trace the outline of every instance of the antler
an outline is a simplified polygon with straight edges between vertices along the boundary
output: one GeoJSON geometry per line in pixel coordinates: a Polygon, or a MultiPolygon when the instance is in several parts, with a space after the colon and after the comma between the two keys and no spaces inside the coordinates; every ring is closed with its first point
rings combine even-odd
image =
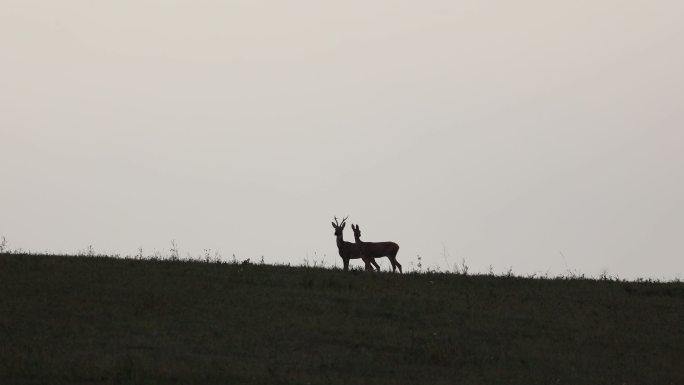
{"type": "Polygon", "coordinates": [[[336,226],[338,227],[344,224],[347,219],[348,219],[349,215],[343,219],[341,223],[338,223],[338,218],[337,220],[336,215],[334,218],[336,226]]]}

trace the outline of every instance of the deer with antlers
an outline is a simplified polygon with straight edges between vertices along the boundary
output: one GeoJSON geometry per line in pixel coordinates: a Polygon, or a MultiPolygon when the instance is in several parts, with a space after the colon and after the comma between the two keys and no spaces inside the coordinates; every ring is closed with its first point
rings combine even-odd
{"type": "Polygon", "coordinates": [[[347,216],[340,224],[335,216],[334,218],[335,222],[332,222],[332,225],[335,230],[334,234],[336,238],[337,245],[340,257],[343,259],[344,269],[346,272],[348,269],[350,259],[357,259],[361,258],[364,262],[366,271],[367,270],[373,271],[371,264],[378,270],[380,269],[379,265],[372,259],[363,257],[355,243],[347,242],[343,240],[343,231],[346,225],[347,216]]]}
{"type": "Polygon", "coordinates": [[[370,260],[375,263],[375,258],[387,257],[391,263],[394,273],[398,267],[401,274],[402,272],[402,265],[395,259],[399,249],[398,243],[390,242],[364,242],[360,240],[361,232],[359,226],[352,224],[352,229],[354,233],[355,241],[362,258],[370,260]]]}

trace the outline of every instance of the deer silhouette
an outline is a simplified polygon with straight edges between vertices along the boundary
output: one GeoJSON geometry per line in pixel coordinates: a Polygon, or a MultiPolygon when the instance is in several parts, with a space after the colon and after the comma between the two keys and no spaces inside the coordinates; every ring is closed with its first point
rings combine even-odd
{"type": "Polygon", "coordinates": [[[401,274],[402,272],[402,265],[395,259],[399,249],[398,243],[390,242],[364,242],[360,240],[361,232],[359,226],[352,224],[352,229],[354,233],[355,241],[362,258],[370,260],[374,262],[376,258],[387,257],[391,263],[394,273],[398,267],[401,274]]]}
{"type": "Polygon", "coordinates": [[[344,218],[340,224],[335,216],[334,218],[335,222],[331,222],[333,227],[335,230],[334,234],[335,236],[339,254],[343,261],[345,271],[349,270],[348,269],[350,259],[357,259],[361,258],[364,262],[366,271],[373,270],[372,264],[378,270],[380,269],[379,265],[372,259],[363,257],[355,243],[347,242],[343,240],[343,231],[346,225],[346,221],[348,217],[344,218]]]}

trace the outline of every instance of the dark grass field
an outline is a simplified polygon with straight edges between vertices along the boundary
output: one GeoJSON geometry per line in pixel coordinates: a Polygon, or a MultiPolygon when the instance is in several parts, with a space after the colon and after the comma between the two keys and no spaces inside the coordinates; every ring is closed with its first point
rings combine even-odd
{"type": "Polygon", "coordinates": [[[0,255],[0,384],[488,384],[684,384],[684,284],[557,279],[553,280],[443,274],[413,274],[367,273],[297,267],[169,261],[149,261],[106,258],[16,255],[0,255]]]}

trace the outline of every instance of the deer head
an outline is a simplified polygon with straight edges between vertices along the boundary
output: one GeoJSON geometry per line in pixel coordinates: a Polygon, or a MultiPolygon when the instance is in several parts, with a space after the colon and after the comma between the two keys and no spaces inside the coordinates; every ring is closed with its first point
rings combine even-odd
{"type": "Polygon", "coordinates": [[[361,233],[360,229],[357,223],[357,225],[352,224],[352,231],[353,229],[355,239],[360,239],[361,233]]]}
{"type": "Polygon", "coordinates": [[[341,236],[346,225],[347,216],[343,219],[341,223],[338,223],[338,221],[336,217],[334,217],[335,222],[331,222],[332,225],[335,230],[334,235],[338,237],[341,236]]]}

